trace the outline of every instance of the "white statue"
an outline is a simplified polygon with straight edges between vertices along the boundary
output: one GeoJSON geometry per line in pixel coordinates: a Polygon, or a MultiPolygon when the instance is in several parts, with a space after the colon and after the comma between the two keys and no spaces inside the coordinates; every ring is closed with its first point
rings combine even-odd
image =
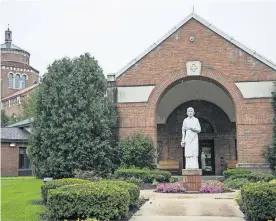
{"type": "Polygon", "coordinates": [[[184,147],[185,145],[185,152],[186,164],[185,168],[188,169],[197,169],[199,168],[198,163],[198,147],[199,149],[198,140],[198,133],[202,132],[201,131],[201,128],[198,119],[194,117],[194,109],[190,107],[190,108],[187,109],[187,113],[188,117],[184,119],[182,129],[182,135],[181,146],[184,147]]]}

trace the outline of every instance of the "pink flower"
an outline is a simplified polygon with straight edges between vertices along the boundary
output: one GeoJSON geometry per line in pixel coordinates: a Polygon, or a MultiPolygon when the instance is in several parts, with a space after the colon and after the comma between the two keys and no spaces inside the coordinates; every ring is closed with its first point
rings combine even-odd
{"type": "Polygon", "coordinates": [[[157,192],[172,193],[184,192],[187,190],[183,187],[182,187],[180,183],[162,183],[157,185],[156,190],[157,192]]]}

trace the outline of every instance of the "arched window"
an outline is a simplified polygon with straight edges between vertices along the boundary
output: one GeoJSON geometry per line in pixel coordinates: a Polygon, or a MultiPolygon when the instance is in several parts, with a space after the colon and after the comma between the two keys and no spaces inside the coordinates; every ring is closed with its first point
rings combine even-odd
{"type": "Polygon", "coordinates": [[[26,88],[26,86],[27,76],[25,75],[22,76],[22,82],[21,80],[22,84],[22,89],[26,88]]]}
{"type": "Polygon", "coordinates": [[[14,84],[14,88],[16,89],[20,89],[20,75],[18,74],[16,74],[14,80],[15,80],[14,84]]]}
{"type": "Polygon", "coordinates": [[[13,77],[14,77],[13,73],[9,73],[8,78],[8,88],[13,88],[13,77]]]}

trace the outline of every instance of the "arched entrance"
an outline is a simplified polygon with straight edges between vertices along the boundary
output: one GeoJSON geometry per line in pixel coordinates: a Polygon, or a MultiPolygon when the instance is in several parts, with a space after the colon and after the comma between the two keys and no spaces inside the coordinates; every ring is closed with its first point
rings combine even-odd
{"type": "Polygon", "coordinates": [[[194,107],[196,115],[203,127],[203,132],[199,135],[200,145],[200,154],[202,151],[205,153],[207,169],[204,174],[221,174],[225,168],[228,160],[238,160],[238,154],[236,128],[239,114],[241,114],[241,104],[236,109],[236,103],[242,104],[241,96],[233,83],[228,81],[222,74],[215,75],[209,72],[202,72],[206,75],[211,75],[212,78],[204,76],[200,76],[184,77],[179,74],[173,76],[174,79],[168,79],[160,84],[152,93],[150,97],[150,104],[149,115],[153,114],[152,110],[155,110],[154,114],[156,125],[156,138],[159,154],[157,160],[168,159],[175,159],[179,161],[181,169],[185,165],[183,159],[182,148],[180,147],[182,122],[186,116],[186,109],[190,106],[194,107]]]}
{"type": "Polygon", "coordinates": [[[186,116],[186,111],[188,107],[193,107],[195,110],[195,115],[199,120],[201,127],[201,132],[199,135],[199,165],[203,170],[203,175],[208,175],[221,174],[225,168],[228,160],[237,160],[236,145],[236,127],[235,122],[231,122],[225,112],[217,105],[208,101],[202,100],[190,100],[176,107],[168,117],[165,123],[161,124],[157,124],[157,141],[159,148],[159,160],[177,160],[179,163],[181,168],[185,168],[185,162],[184,151],[180,144],[182,133],[181,129],[183,120],[186,116]],[[204,162],[202,168],[202,162],[204,162]]]}

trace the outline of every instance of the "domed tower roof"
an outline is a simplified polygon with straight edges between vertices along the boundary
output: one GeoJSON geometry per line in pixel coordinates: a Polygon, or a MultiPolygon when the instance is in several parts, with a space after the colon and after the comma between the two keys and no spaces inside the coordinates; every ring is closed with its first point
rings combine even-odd
{"type": "Polygon", "coordinates": [[[4,43],[0,45],[1,51],[15,51],[23,53],[29,56],[30,56],[29,52],[28,52],[21,48],[13,44],[12,43],[12,30],[11,32],[9,28],[5,31],[5,43],[4,43]]]}

